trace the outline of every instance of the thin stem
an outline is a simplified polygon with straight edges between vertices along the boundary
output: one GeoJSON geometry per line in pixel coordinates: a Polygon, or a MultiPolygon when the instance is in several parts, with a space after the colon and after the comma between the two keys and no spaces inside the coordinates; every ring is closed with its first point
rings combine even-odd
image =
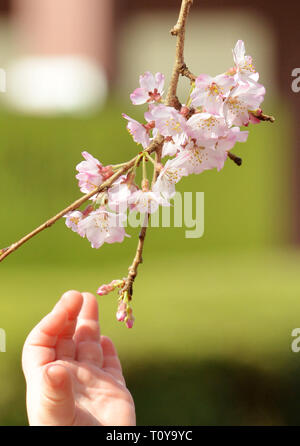
{"type": "MultiPolygon", "coordinates": [[[[123,174],[127,172],[139,163],[141,154],[139,154],[127,162],[119,169],[106,181],[89,193],[83,196],[68,206],[57,214],[13,244],[6,248],[0,250],[0,262],[10,254],[36,235],[52,225],[67,213],[78,208],[94,195],[107,189],[123,174]]],[[[187,19],[193,0],[182,0],[181,7],[177,23],[171,31],[171,34],[177,36],[176,47],[176,56],[170,84],[166,100],[166,104],[170,106],[179,102],[176,96],[178,83],[179,79],[179,75],[184,73],[184,70],[187,70],[184,60],[184,48],[185,28],[187,19]]],[[[160,162],[161,151],[162,143],[164,139],[160,134],[142,153],[146,153],[150,154],[154,152],[158,152],[157,162],[160,162]]],[[[140,236],[135,265],[133,269],[135,272],[142,258],[141,255],[146,231],[143,226],[140,236]]],[[[153,178],[154,183],[158,174],[158,170],[156,167],[153,178]]]]}
{"type": "MultiPolygon", "coordinates": [[[[8,247],[0,250],[0,262],[13,252],[17,250],[21,246],[35,236],[44,230],[50,227],[57,221],[69,212],[74,210],[78,208],[93,196],[107,189],[123,174],[129,171],[135,164],[140,158],[141,154],[139,154],[127,162],[119,169],[107,180],[99,186],[92,191],[78,199],[54,216],[32,231],[23,237],[18,241],[14,243],[8,247]]],[[[143,151],[146,153],[151,153],[155,151],[163,141],[163,136],[159,136],[143,151]]]]}
{"type": "Polygon", "coordinates": [[[126,163],[115,164],[111,166],[113,170],[114,169],[118,169],[122,167],[127,163],[125,162],[126,163]]]}
{"type": "Polygon", "coordinates": [[[143,177],[143,181],[147,181],[147,174],[146,163],[145,154],[143,157],[142,163],[143,177]]]}
{"type": "MultiPolygon", "coordinates": [[[[171,31],[171,34],[177,36],[175,61],[170,84],[166,100],[166,105],[174,106],[178,105],[178,99],[176,95],[179,78],[183,66],[185,66],[184,61],[184,44],[186,20],[191,6],[194,0],[182,0],[181,7],[177,23],[171,31]]],[[[139,235],[139,239],[135,256],[131,265],[128,271],[128,275],[122,293],[128,292],[129,297],[131,300],[133,289],[133,284],[138,272],[138,266],[143,261],[142,257],[147,228],[149,220],[150,214],[146,213],[142,228],[139,235]]],[[[163,140],[157,147],[155,151],[156,160],[155,161],[156,165],[153,176],[152,185],[154,184],[159,173],[159,169],[158,167],[161,160],[162,144],[163,140]]]]}
{"type": "Polygon", "coordinates": [[[188,107],[190,106],[191,102],[191,95],[195,87],[195,86],[194,82],[193,82],[190,89],[187,100],[186,105],[188,107]]]}
{"type": "MultiPolygon", "coordinates": [[[[147,152],[145,155],[148,160],[154,165],[155,168],[157,165],[156,161],[154,160],[153,159],[147,152]]],[[[155,153],[156,155],[156,152],[155,153]]]]}

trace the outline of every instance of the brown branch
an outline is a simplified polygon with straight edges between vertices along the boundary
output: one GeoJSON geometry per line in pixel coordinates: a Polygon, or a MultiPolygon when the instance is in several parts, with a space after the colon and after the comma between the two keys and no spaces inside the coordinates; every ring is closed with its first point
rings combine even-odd
{"type": "MultiPolygon", "coordinates": [[[[145,238],[150,216],[150,213],[146,213],[144,220],[143,225],[139,234],[139,238],[135,256],[132,263],[128,269],[128,275],[121,293],[128,292],[129,301],[131,299],[133,291],[133,284],[135,279],[137,275],[139,264],[143,262],[143,257],[142,259],[145,238]]],[[[162,142],[157,149],[155,153],[156,157],[156,162],[159,163],[161,159],[162,142]]],[[[152,184],[154,184],[156,180],[159,173],[158,168],[155,168],[152,180],[152,184]]]]}
{"type": "MultiPolygon", "coordinates": [[[[0,262],[10,254],[36,235],[52,225],[67,213],[76,209],[93,196],[109,188],[120,176],[128,171],[134,165],[138,155],[126,163],[119,169],[106,181],[89,193],[83,196],[68,206],[57,214],[13,244],[6,248],[0,250],[0,262]]],[[[178,100],[176,95],[179,76],[186,68],[184,61],[184,48],[185,28],[186,22],[190,8],[194,0],[182,0],[181,7],[177,23],[171,31],[171,34],[177,36],[176,49],[176,56],[170,84],[166,100],[166,104],[170,106],[178,104],[178,100]]],[[[145,151],[150,154],[156,151],[160,151],[163,140],[163,138],[160,134],[149,146],[145,151]]],[[[140,249],[140,247],[142,252],[146,230],[142,229],[140,236],[137,252],[137,259],[141,258],[140,249]]],[[[138,262],[134,269],[137,270],[138,262]]]]}
{"type": "MultiPolygon", "coordinates": [[[[165,100],[166,105],[175,107],[180,109],[181,105],[177,97],[177,88],[180,74],[187,75],[186,73],[190,73],[192,75],[187,68],[184,62],[184,51],[185,29],[186,23],[190,8],[194,0],[182,0],[181,7],[177,23],[171,30],[171,34],[177,36],[175,62],[167,95],[166,102],[165,100]]],[[[139,239],[135,256],[131,265],[128,270],[128,275],[121,293],[128,292],[129,299],[131,299],[133,290],[133,284],[137,275],[139,264],[143,261],[142,257],[147,228],[149,220],[150,214],[146,213],[144,221],[139,235],[139,239]]],[[[160,163],[161,158],[162,144],[160,144],[156,150],[156,162],[160,163]]],[[[154,185],[159,172],[157,168],[155,168],[152,183],[154,185]]]]}
{"type": "MultiPolygon", "coordinates": [[[[74,210],[78,208],[85,202],[93,196],[98,193],[102,192],[107,189],[123,174],[127,172],[130,168],[134,166],[136,160],[138,155],[137,155],[126,163],[119,169],[107,180],[88,194],[82,196],[82,197],[71,204],[57,214],[29,233],[19,240],[8,247],[0,250],[0,262],[10,254],[16,250],[25,243],[39,233],[46,229],[50,227],[57,221],[69,212],[74,210]]],[[[157,149],[161,144],[163,140],[163,136],[158,136],[144,151],[150,154],[157,150],[157,149]]]]}
{"type": "Polygon", "coordinates": [[[275,117],[268,115],[265,114],[260,111],[254,111],[250,112],[252,116],[253,116],[261,121],[268,121],[272,123],[276,122],[275,121],[275,117]]]}
{"type": "Polygon", "coordinates": [[[149,215],[147,212],[144,219],[143,225],[139,234],[139,239],[134,259],[131,265],[128,269],[128,275],[121,293],[123,293],[127,291],[129,300],[131,299],[133,291],[133,283],[137,274],[139,264],[143,262],[142,256],[143,252],[144,243],[147,229],[149,219],[149,215]]]}
{"type": "Polygon", "coordinates": [[[241,166],[242,164],[242,158],[239,157],[232,153],[228,151],[228,156],[236,165],[241,166]]]}
{"type": "Polygon", "coordinates": [[[183,76],[188,77],[186,78],[190,79],[191,83],[196,81],[196,77],[188,68],[185,63],[183,63],[180,69],[180,74],[183,76]]]}
{"type": "Polygon", "coordinates": [[[170,83],[168,92],[166,100],[166,104],[172,107],[175,100],[176,102],[176,95],[178,82],[181,71],[185,65],[184,58],[184,51],[185,31],[186,23],[190,8],[194,0],[182,0],[181,7],[176,25],[170,31],[172,35],[177,36],[176,47],[176,56],[170,83]]]}

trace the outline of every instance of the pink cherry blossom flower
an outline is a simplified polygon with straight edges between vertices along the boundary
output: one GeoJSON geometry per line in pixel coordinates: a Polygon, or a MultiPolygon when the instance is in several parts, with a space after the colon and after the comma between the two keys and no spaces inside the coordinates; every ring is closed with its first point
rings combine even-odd
{"type": "Polygon", "coordinates": [[[122,242],[127,235],[123,226],[123,223],[126,218],[126,216],[122,214],[118,214],[112,213],[107,211],[105,207],[101,207],[93,212],[92,212],[85,218],[78,223],[78,227],[81,232],[85,235],[90,242],[92,247],[97,249],[103,245],[103,243],[109,243],[122,242]]]}
{"type": "Polygon", "coordinates": [[[217,142],[216,147],[224,151],[226,150],[227,151],[232,149],[236,143],[237,142],[246,142],[249,132],[247,131],[241,131],[239,127],[233,127],[229,129],[228,130],[228,131],[224,137],[220,137],[217,142]]]}
{"type": "Polygon", "coordinates": [[[84,237],[84,231],[80,230],[79,228],[79,224],[82,219],[84,216],[82,212],[77,210],[69,212],[63,217],[67,218],[65,222],[67,227],[71,229],[72,231],[76,232],[82,237],[84,237]]]}
{"type": "Polygon", "coordinates": [[[129,203],[130,209],[142,213],[153,213],[157,211],[158,207],[162,202],[159,194],[152,191],[137,190],[137,191],[133,193],[129,199],[129,203]]]}
{"type": "Polygon", "coordinates": [[[103,168],[102,164],[98,160],[88,153],[85,150],[82,154],[86,161],[81,161],[76,167],[76,169],[79,173],[75,176],[79,181],[79,187],[82,193],[86,193],[90,192],[97,187],[102,184],[103,180],[102,170],[103,168]]]}
{"type": "Polygon", "coordinates": [[[172,107],[166,106],[161,104],[159,105],[150,107],[148,112],[145,113],[145,118],[149,121],[154,121],[156,128],[160,134],[166,137],[172,137],[180,135],[187,132],[186,120],[179,111],[172,107]]]}
{"type": "Polygon", "coordinates": [[[123,175],[118,178],[108,190],[108,204],[110,208],[114,211],[118,212],[125,213],[127,209],[130,197],[138,190],[137,186],[133,182],[131,175],[123,175]]]}
{"type": "Polygon", "coordinates": [[[214,115],[207,113],[197,113],[192,115],[187,122],[188,128],[188,133],[190,137],[197,140],[198,144],[202,145],[211,142],[215,142],[220,136],[224,136],[226,134],[227,128],[226,122],[222,116],[214,115]]]}
{"type": "Polygon", "coordinates": [[[147,102],[156,102],[160,101],[162,94],[163,96],[164,78],[164,74],[157,72],[154,77],[153,74],[148,71],[139,77],[140,88],[137,88],[130,96],[131,100],[134,105],[138,105],[143,104],[147,102]]]}
{"type": "Polygon", "coordinates": [[[191,141],[186,147],[183,151],[187,154],[185,166],[188,174],[199,174],[206,170],[217,168],[218,171],[222,169],[226,160],[227,156],[227,151],[220,148],[216,149],[214,145],[200,146],[195,144],[191,141]]]}
{"type": "Polygon", "coordinates": [[[146,126],[131,118],[127,115],[123,113],[122,116],[126,119],[128,120],[127,129],[130,134],[133,138],[134,141],[138,144],[142,144],[143,148],[145,148],[149,146],[150,142],[149,131],[146,126]]]}
{"type": "Polygon", "coordinates": [[[165,200],[172,198],[175,194],[175,184],[180,181],[181,177],[188,175],[188,172],[185,166],[187,153],[183,151],[174,158],[167,161],[165,165],[162,169],[152,189],[156,193],[160,194],[165,200]]]}
{"type": "Polygon", "coordinates": [[[244,125],[248,125],[250,117],[248,112],[257,110],[264,99],[265,89],[262,85],[255,82],[250,83],[241,83],[231,91],[228,97],[225,101],[223,110],[224,112],[224,116],[228,126],[235,125],[240,126],[244,125]]]}
{"type": "Polygon", "coordinates": [[[172,156],[176,155],[178,151],[182,148],[182,146],[186,141],[187,139],[187,135],[185,133],[181,133],[181,134],[173,136],[174,137],[166,137],[162,148],[162,157],[168,156],[172,156]]]}
{"type": "Polygon", "coordinates": [[[236,77],[237,80],[248,81],[252,81],[257,82],[259,78],[259,73],[257,73],[253,64],[252,57],[245,55],[245,46],[243,40],[238,40],[233,51],[233,58],[235,63],[236,77]]]}
{"type": "Polygon", "coordinates": [[[222,115],[223,101],[228,92],[235,82],[233,77],[226,74],[222,74],[215,77],[214,78],[206,74],[202,74],[196,78],[195,84],[195,88],[191,95],[192,102],[191,103],[194,107],[200,106],[204,107],[205,111],[209,113],[220,115],[222,115]]]}

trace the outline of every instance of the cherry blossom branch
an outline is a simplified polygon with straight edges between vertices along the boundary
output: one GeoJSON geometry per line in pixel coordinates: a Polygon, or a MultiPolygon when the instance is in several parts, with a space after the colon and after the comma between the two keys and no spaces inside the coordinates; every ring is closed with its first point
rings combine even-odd
{"type": "MultiPolygon", "coordinates": [[[[44,230],[50,227],[67,213],[76,209],[96,194],[108,189],[119,177],[133,167],[139,155],[127,162],[119,169],[106,181],[89,193],[83,196],[71,204],[54,216],[10,246],[0,250],[0,262],[17,249],[32,238],[44,230]]],[[[193,0],[182,0],[181,7],[177,23],[171,31],[171,34],[177,36],[176,49],[176,57],[166,101],[167,105],[172,106],[173,103],[179,102],[176,95],[179,76],[181,74],[187,75],[189,72],[184,62],[184,50],[185,28],[188,15],[193,0]]],[[[163,140],[163,136],[158,136],[144,151],[150,154],[157,150],[161,145],[163,140]]],[[[145,238],[146,230],[142,227],[137,253],[142,252],[143,243],[145,238]]],[[[136,271],[139,263],[138,261],[132,269],[136,271]]],[[[141,259],[141,253],[134,258],[141,259]]]]}
{"type": "MultiPolygon", "coordinates": [[[[139,234],[139,238],[136,253],[132,263],[128,270],[128,275],[125,281],[125,284],[122,290],[122,293],[128,292],[128,296],[130,301],[132,295],[133,289],[132,289],[134,281],[137,275],[139,264],[143,262],[143,258],[142,258],[145,239],[150,216],[150,213],[146,213],[144,220],[143,225],[139,234]]],[[[161,158],[162,144],[160,144],[157,149],[155,153],[156,153],[156,165],[160,162],[161,158]]],[[[159,173],[159,169],[155,166],[152,182],[153,185],[156,180],[159,173]]]]}
{"type": "MultiPolygon", "coordinates": [[[[127,162],[119,169],[107,180],[100,185],[92,191],[84,195],[38,227],[23,237],[18,241],[14,243],[8,247],[0,250],[0,262],[10,254],[15,251],[21,246],[35,236],[44,230],[50,227],[67,213],[76,209],[80,207],[84,203],[92,197],[98,193],[102,192],[106,190],[123,174],[129,171],[129,169],[133,167],[140,154],[139,154],[127,162]]],[[[163,138],[162,136],[159,136],[143,151],[149,154],[153,153],[162,144],[163,138]]]]}
{"type": "Polygon", "coordinates": [[[176,49],[176,56],[170,83],[168,92],[166,100],[166,105],[173,106],[174,102],[177,103],[177,97],[176,97],[178,81],[183,67],[186,67],[184,60],[184,49],[185,33],[186,23],[190,8],[193,3],[193,0],[182,0],[181,7],[179,14],[178,20],[175,26],[170,31],[173,36],[177,36],[176,49]]]}
{"type": "MultiPolygon", "coordinates": [[[[171,30],[171,34],[177,37],[176,45],[175,62],[166,99],[166,106],[173,106],[179,109],[181,105],[177,97],[177,88],[180,74],[187,76],[195,80],[196,78],[187,68],[184,59],[184,51],[185,31],[186,23],[190,8],[194,0],[182,0],[181,7],[177,23],[171,30]]],[[[128,293],[127,294],[130,301],[133,291],[132,289],[134,281],[137,275],[139,265],[143,260],[142,255],[150,214],[146,213],[144,220],[143,225],[139,234],[139,239],[135,256],[131,265],[128,270],[128,275],[125,281],[125,284],[122,290],[122,294],[128,293]]],[[[159,163],[161,159],[162,143],[156,148],[156,162],[159,163]]],[[[159,172],[155,167],[152,182],[154,185],[159,172]]]]}
{"type": "Polygon", "coordinates": [[[190,79],[191,83],[195,81],[197,77],[189,70],[185,63],[183,63],[180,69],[180,73],[181,75],[190,79]]]}

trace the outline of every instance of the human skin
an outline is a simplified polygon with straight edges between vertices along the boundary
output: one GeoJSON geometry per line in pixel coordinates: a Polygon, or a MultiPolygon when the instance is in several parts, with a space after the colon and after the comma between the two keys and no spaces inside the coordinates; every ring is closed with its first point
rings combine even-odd
{"type": "Polygon", "coordinates": [[[105,336],[100,336],[100,329],[98,317],[98,302],[92,294],[75,291],[68,291],[61,298],[50,313],[40,321],[27,337],[23,349],[22,364],[27,386],[27,412],[30,425],[51,426],[76,426],[106,425],[110,426],[135,425],[135,409],[133,400],[126,386],[117,352],[111,340],[105,336]]]}

